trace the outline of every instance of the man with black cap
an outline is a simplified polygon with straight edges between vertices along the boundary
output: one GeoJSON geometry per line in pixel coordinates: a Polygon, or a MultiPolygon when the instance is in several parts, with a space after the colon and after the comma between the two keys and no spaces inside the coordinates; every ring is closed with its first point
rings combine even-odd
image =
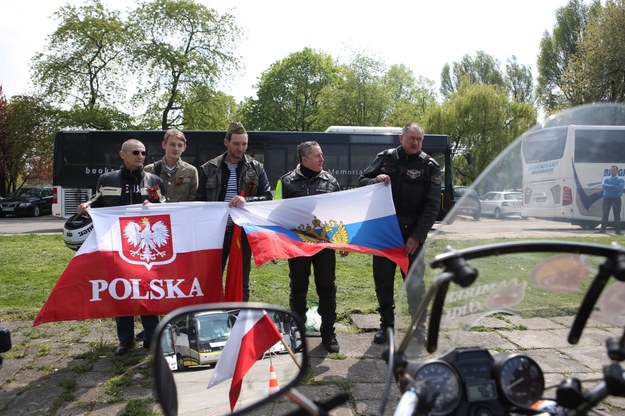
{"type": "MultiPolygon", "coordinates": [[[[231,207],[241,207],[245,202],[265,200],[271,200],[272,196],[268,179],[262,164],[245,154],[248,144],[248,135],[243,125],[238,122],[231,122],[224,138],[224,144],[227,149],[225,153],[207,162],[200,167],[198,188],[195,200],[202,201],[227,201],[231,207]]],[[[242,237],[243,277],[243,301],[249,301],[250,285],[249,278],[251,266],[251,250],[244,231],[242,237]]],[[[222,270],[224,269],[229,255],[234,226],[232,220],[228,218],[222,253],[222,270]]]]}

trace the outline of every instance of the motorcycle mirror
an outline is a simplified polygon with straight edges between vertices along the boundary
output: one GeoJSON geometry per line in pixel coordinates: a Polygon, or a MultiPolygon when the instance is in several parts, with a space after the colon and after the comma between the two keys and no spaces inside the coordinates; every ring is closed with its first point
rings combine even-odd
{"type": "Polygon", "coordinates": [[[175,310],[161,320],[153,337],[153,366],[156,396],[166,415],[189,414],[233,415],[246,413],[280,396],[300,383],[308,366],[308,356],[304,335],[306,329],[301,318],[292,312],[279,306],[246,302],[242,303],[216,303],[190,306],[175,310]]]}

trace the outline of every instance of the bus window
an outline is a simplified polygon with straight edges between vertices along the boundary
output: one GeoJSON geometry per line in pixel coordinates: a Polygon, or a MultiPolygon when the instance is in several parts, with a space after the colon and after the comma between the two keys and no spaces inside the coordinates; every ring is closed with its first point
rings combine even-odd
{"type": "Polygon", "coordinates": [[[560,127],[558,128],[540,130],[530,133],[522,139],[522,152],[525,163],[537,163],[562,158],[565,148],[567,133],[567,127],[560,127]]]}

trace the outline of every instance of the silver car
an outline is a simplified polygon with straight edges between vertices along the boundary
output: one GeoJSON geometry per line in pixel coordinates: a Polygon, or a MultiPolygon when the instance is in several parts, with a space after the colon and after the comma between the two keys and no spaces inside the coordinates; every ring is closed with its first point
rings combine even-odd
{"type": "Polygon", "coordinates": [[[480,198],[482,215],[491,215],[498,219],[513,215],[521,216],[522,202],[522,196],[521,192],[505,191],[493,191],[485,194],[480,198]]]}

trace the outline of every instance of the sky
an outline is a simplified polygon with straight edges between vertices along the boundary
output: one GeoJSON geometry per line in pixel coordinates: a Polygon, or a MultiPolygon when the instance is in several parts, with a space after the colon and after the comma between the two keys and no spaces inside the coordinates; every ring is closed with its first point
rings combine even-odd
{"type": "MultiPolygon", "coordinates": [[[[535,76],[540,41],[545,31],[552,33],[557,9],[567,4],[568,0],[329,0],[304,2],[292,0],[195,0],[221,13],[231,12],[244,34],[236,53],[244,63],[244,69],[221,84],[220,89],[240,102],[245,97],[253,96],[258,79],[272,64],[308,47],[329,54],[341,63],[349,63],[353,54],[358,53],[378,59],[386,65],[403,64],[414,72],[415,77],[423,76],[435,81],[437,90],[443,65],[459,61],[466,55],[474,57],[477,51],[482,51],[499,60],[502,71],[508,58],[515,55],[519,64],[530,66],[535,76]]],[[[59,23],[52,15],[62,4],[83,5],[84,0],[19,0],[3,2],[0,15],[0,83],[7,98],[34,92],[30,80],[29,64],[35,53],[44,51],[48,35],[53,33],[59,23]]],[[[101,0],[108,8],[126,11],[131,2],[125,0],[101,0]]]]}

